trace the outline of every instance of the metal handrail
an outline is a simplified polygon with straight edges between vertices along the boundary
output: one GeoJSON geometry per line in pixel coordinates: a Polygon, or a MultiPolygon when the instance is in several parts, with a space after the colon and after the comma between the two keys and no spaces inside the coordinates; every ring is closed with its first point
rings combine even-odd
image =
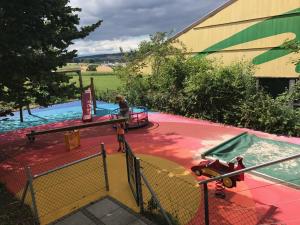
{"type": "Polygon", "coordinates": [[[282,162],[294,159],[300,157],[300,154],[298,154],[288,157],[277,160],[272,161],[262,164],[255,166],[253,166],[239,170],[232,172],[219,176],[215,177],[205,180],[199,182],[199,185],[203,184],[207,184],[207,183],[230,177],[241,174],[242,173],[257,169],[265,167],[282,162]]]}
{"type": "Polygon", "coordinates": [[[59,170],[66,168],[79,163],[90,159],[95,157],[103,155],[102,154],[102,152],[98,153],[97,153],[81,159],[74,161],[70,163],[65,164],[61,166],[49,170],[33,176],[34,180],[35,179],[39,177],[44,176],[50,173],[52,173],[59,170]]]}

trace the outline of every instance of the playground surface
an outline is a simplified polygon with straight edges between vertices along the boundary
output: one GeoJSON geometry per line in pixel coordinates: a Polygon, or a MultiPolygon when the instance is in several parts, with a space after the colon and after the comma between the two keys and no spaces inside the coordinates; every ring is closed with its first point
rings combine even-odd
{"type": "MultiPolygon", "coordinates": [[[[116,140],[115,131],[111,125],[100,127],[92,127],[80,131],[81,139],[81,146],[77,149],[70,152],[66,151],[63,133],[56,133],[39,136],[33,144],[28,143],[25,135],[32,129],[29,125],[23,129],[11,130],[5,128],[0,135],[0,182],[5,182],[9,190],[17,194],[22,190],[15,180],[20,170],[26,165],[31,166],[33,174],[38,174],[89,155],[99,152],[101,141],[105,144],[109,156],[108,163],[108,170],[115,174],[111,176],[111,185],[117,188],[110,188],[116,192],[112,196],[135,210],[134,201],[129,199],[131,193],[126,182],[125,166],[121,164],[122,154],[117,152],[118,144],[116,140]]],[[[300,138],[280,137],[260,132],[232,127],[200,120],[190,119],[184,117],[160,113],[149,113],[150,126],[132,130],[126,134],[126,138],[134,152],[144,160],[172,172],[176,175],[195,183],[196,177],[191,174],[190,167],[197,164],[200,160],[202,153],[233,137],[246,131],[259,137],[300,145],[300,138]]],[[[295,225],[300,223],[298,212],[300,205],[300,190],[246,173],[244,182],[239,182],[236,188],[226,190],[228,200],[242,204],[250,209],[254,209],[257,213],[257,223],[262,217],[267,218],[271,223],[295,225]]],[[[50,129],[70,125],[81,124],[80,111],[78,111],[79,115],[73,117],[64,117],[55,122],[31,124],[37,125],[36,130],[50,129]]],[[[45,114],[38,112],[37,116],[43,117],[54,112],[59,114],[58,108],[52,111],[44,108],[45,114]]],[[[106,120],[106,117],[95,117],[94,121],[106,120]]],[[[66,103],[71,105],[76,103],[66,103]]]]}

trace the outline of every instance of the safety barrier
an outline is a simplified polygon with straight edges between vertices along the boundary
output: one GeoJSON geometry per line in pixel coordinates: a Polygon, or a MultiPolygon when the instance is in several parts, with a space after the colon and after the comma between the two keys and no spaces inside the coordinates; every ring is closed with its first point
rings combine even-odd
{"type": "MultiPolygon", "coordinates": [[[[199,182],[202,192],[203,190],[204,219],[205,225],[214,224],[219,225],[221,220],[223,224],[228,224],[237,225],[241,224],[245,225],[266,224],[274,224],[278,222],[272,218],[272,214],[276,214],[277,207],[263,203],[254,203],[252,199],[248,199],[246,195],[243,192],[251,190],[252,189],[245,190],[238,192],[234,192],[235,201],[228,200],[226,199],[216,198],[214,189],[208,189],[208,183],[217,181],[221,181],[226,178],[235,176],[239,174],[254,170],[255,170],[291,160],[296,160],[294,159],[300,158],[300,154],[296,154],[289,157],[284,158],[277,160],[272,161],[259,165],[250,167],[215,177],[199,182]],[[265,212],[257,212],[257,204],[259,204],[260,210],[265,212]]],[[[253,189],[264,188],[264,192],[268,194],[268,188],[272,188],[276,183],[261,187],[251,188],[253,189]]],[[[300,179],[298,176],[295,180],[300,179]]],[[[281,183],[287,182],[286,180],[281,183]]]]}
{"type": "Polygon", "coordinates": [[[142,173],[147,180],[156,195],[160,205],[164,210],[169,220],[163,220],[163,214],[158,206],[158,202],[155,201],[152,194],[145,187],[147,182],[143,180],[142,184],[144,211],[144,215],[151,220],[159,224],[185,225],[186,224],[200,224],[203,219],[199,214],[199,207],[201,202],[200,187],[181,178],[166,170],[153,165],[151,163],[141,160],[141,168],[142,173]]]}
{"type": "MultiPolygon", "coordinates": [[[[128,128],[137,128],[146,126],[149,124],[148,115],[148,109],[145,107],[140,106],[138,107],[134,107],[130,108],[130,112],[129,119],[128,128]]],[[[122,118],[120,115],[120,109],[115,109],[111,114],[111,119],[117,119],[122,118]]]]}
{"type": "Polygon", "coordinates": [[[126,165],[127,173],[128,183],[130,187],[136,202],[138,206],[140,205],[141,197],[141,190],[140,179],[141,181],[140,174],[140,164],[139,160],[133,153],[128,143],[125,140],[125,146],[126,150],[125,155],[126,153],[126,165]]]}
{"type": "Polygon", "coordinates": [[[200,190],[198,186],[178,177],[174,176],[169,172],[163,169],[157,167],[135,156],[127,142],[126,142],[126,162],[127,166],[128,182],[141,213],[150,220],[157,224],[164,225],[195,224],[199,224],[204,219],[199,216],[200,194],[200,190]]]}
{"type": "Polygon", "coordinates": [[[23,202],[31,206],[33,212],[37,222],[41,224],[47,224],[56,220],[69,213],[102,197],[106,196],[109,189],[106,161],[106,154],[103,143],[101,146],[101,152],[68,164],[67,164],[37,175],[32,175],[31,167],[26,167],[27,181],[21,198],[23,202]]]}

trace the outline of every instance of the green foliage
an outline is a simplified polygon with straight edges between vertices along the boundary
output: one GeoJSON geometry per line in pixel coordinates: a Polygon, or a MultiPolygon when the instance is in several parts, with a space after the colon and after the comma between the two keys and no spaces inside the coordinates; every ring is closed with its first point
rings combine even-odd
{"type": "Polygon", "coordinates": [[[15,108],[20,108],[31,103],[37,104],[44,107],[75,95],[78,90],[73,83],[69,82],[70,77],[62,73],[53,73],[59,67],[61,67],[76,56],[76,50],[71,51],[67,49],[74,39],[84,38],[101,24],[101,20],[89,26],[79,27],[79,20],[78,13],[80,9],[71,7],[68,0],[38,0],[24,1],[12,0],[10,1],[1,1],[0,10],[0,31],[1,29],[0,42],[0,101],[13,104],[15,108]]]}
{"type": "MultiPolygon", "coordinates": [[[[283,46],[283,48],[288,49],[289,51],[297,54],[300,53],[300,41],[298,41],[294,39],[295,40],[289,40],[285,41],[285,42],[283,46]]],[[[296,65],[300,65],[300,59],[298,56],[298,59],[297,59],[292,62],[296,65]]]]}
{"type": "MultiPolygon", "coordinates": [[[[161,212],[157,203],[155,199],[151,196],[150,200],[147,203],[145,211],[143,213],[144,216],[157,224],[162,225],[168,225],[168,223],[167,221],[161,212]]],[[[180,224],[177,218],[172,215],[171,213],[167,212],[166,213],[166,214],[169,219],[170,220],[172,225],[180,225],[180,224]]]]}
{"type": "Polygon", "coordinates": [[[13,105],[8,103],[2,102],[0,100],[0,117],[3,116],[5,116],[12,113],[13,107],[13,105]]]}
{"type": "Polygon", "coordinates": [[[96,90],[96,99],[99,100],[107,102],[115,103],[116,96],[120,94],[121,93],[117,90],[112,90],[106,89],[108,90],[96,90]]]}
{"type": "Polygon", "coordinates": [[[166,41],[165,37],[161,32],[157,36],[155,34],[149,42],[143,42],[139,49],[126,56],[124,61],[126,66],[118,67],[115,71],[122,81],[122,87],[121,91],[133,105],[143,105],[154,110],[162,111],[197,118],[202,118],[216,122],[255,129],[273,133],[299,136],[299,129],[300,123],[299,118],[299,111],[291,107],[292,103],[300,100],[300,82],[296,83],[293,92],[287,92],[276,98],[273,98],[261,90],[256,91],[256,82],[253,77],[255,68],[252,64],[242,61],[225,66],[216,60],[198,57],[186,57],[185,49],[183,47],[175,48],[173,42],[166,41]],[[143,70],[150,58],[152,70],[151,75],[143,75],[143,70]]]}
{"type": "Polygon", "coordinates": [[[20,201],[7,191],[4,185],[0,183],[0,197],[1,201],[0,208],[0,224],[3,225],[30,225],[34,224],[34,221],[33,216],[31,210],[29,206],[25,205],[22,207],[20,207],[20,201]]]}
{"type": "Polygon", "coordinates": [[[240,62],[227,66],[223,66],[213,62],[212,60],[202,59],[195,59],[191,59],[192,62],[191,67],[195,69],[190,75],[185,84],[184,91],[186,100],[184,104],[187,110],[186,115],[203,118],[223,123],[235,124],[239,120],[238,115],[240,110],[239,105],[252,94],[256,92],[255,85],[255,81],[252,77],[253,73],[253,68],[249,63],[240,62]]]}
{"type": "Polygon", "coordinates": [[[269,95],[261,91],[258,92],[258,93],[251,96],[244,102],[240,106],[241,110],[240,115],[241,116],[240,123],[242,126],[247,127],[254,129],[268,132],[289,135],[300,136],[300,110],[293,109],[289,103],[289,99],[283,95],[274,99],[269,95]]]}

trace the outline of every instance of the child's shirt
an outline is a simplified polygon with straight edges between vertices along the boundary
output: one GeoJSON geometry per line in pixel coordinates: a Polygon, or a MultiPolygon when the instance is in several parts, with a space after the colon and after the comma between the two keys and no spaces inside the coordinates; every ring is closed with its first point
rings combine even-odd
{"type": "Polygon", "coordinates": [[[124,135],[125,133],[125,131],[122,127],[118,126],[117,127],[117,134],[120,135],[124,135]]]}

